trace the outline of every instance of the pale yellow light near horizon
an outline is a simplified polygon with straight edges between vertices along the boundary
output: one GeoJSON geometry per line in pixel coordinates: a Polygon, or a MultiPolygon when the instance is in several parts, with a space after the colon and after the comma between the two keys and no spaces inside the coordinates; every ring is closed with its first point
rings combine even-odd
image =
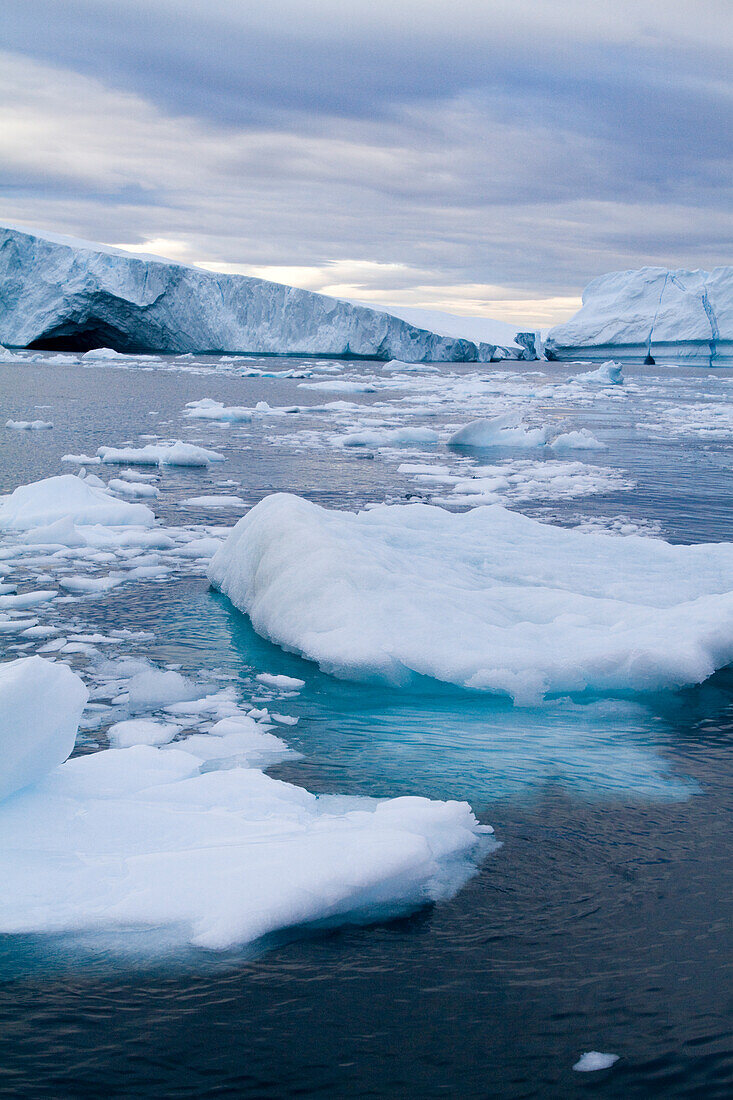
{"type": "Polygon", "coordinates": [[[144,255],[156,256],[226,274],[239,274],[253,276],[340,298],[370,303],[377,307],[410,307],[437,310],[465,317],[491,318],[533,328],[546,328],[571,318],[581,306],[581,295],[538,297],[518,294],[515,289],[488,284],[431,285],[417,280],[413,285],[405,285],[412,271],[408,266],[361,260],[333,261],[323,265],[255,265],[212,261],[196,257],[187,242],[168,238],[155,238],[140,244],[115,243],[111,246],[144,255]],[[392,289],[384,282],[399,277],[403,285],[392,289]]]}

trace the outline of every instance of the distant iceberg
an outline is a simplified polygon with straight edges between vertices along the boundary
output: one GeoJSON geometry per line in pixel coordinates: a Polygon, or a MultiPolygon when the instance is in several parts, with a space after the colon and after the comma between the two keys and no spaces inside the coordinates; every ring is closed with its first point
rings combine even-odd
{"type": "Polygon", "coordinates": [[[545,344],[546,358],[558,360],[582,359],[602,362],[611,358],[629,363],[680,361],[703,366],[733,366],[733,265],[706,271],[667,270],[655,267],[606,274],[594,280],[584,289],[582,309],[572,319],[551,329],[545,344]]]}
{"type": "Polygon", "coordinates": [[[124,353],[245,353],[310,356],[363,357],[410,362],[437,361],[490,361],[497,350],[494,344],[439,333],[379,310],[253,277],[223,274],[129,253],[102,245],[9,227],[0,228],[0,343],[15,348],[29,347],[82,352],[101,347],[124,353]]]}

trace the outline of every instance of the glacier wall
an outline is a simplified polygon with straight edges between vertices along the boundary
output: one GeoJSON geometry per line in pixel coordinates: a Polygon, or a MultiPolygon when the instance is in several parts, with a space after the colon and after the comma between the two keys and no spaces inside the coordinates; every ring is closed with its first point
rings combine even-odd
{"type": "Polygon", "coordinates": [[[572,319],[551,329],[545,344],[546,358],[559,360],[580,359],[603,361],[610,358],[631,363],[675,361],[707,366],[733,366],[733,265],[706,271],[669,270],[655,267],[606,274],[592,281],[583,293],[582,307],[572,319]]]}
{"type": "Polygon", "coordinates": [[[313,356],[364,357],[409,361],[491,361],[497,348],[492,344],[444,336],[375,309],[253,277],[215,273],[156,258],[138,256],[100,245],[0,226],[0,344],[12,347],[37,347],[81,351],[103,346],[123,352],[193,353],[218,352],[313,356]]]}

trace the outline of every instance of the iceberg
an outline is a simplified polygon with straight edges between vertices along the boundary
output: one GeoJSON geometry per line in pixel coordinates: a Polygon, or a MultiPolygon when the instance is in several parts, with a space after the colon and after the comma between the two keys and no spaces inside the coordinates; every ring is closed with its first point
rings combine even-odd
{"type": "Polygon", "coordinates": [[[80,719],[88,697],[88,692],[81,679],[66,666],[34,655],[0,664],[0,753],[2,757],[0,772],[0,801],[29,785],[35,783],[68,758],[73,749],[80,719]]]}
{"type": "Polygon", "coordinates": [[[249,617],[256,631],[279,646],[317,662],[325,672],[346,678],[406,684],[416,676],[428,676],[463,687],[511,696],[518,703],[531,704],[550,693],[640,691],[700,682],[733,660],[733,544],[675,545],[636,535],[622,540],[610,535],[555,527],[491,504],[459,515],[427,504],[381,505],[359,513],[327,510],[288,493],[265,497],[239,521],[209,564],[209,580],[249,617]]]}
{"type": "Polygon", "coordinates": [[[474,420],[452,434],[447,443],[452,447],[470,447],[477,448],[500,447],[536,447],[545,445],[547,441],[547,430],[543,428],[526,428],[515,414],[510,413],[491,418],[474,420]]]}
{"type": "Polygon", "coordinates": [[[116,448],[112,447],[99,447],[98,455],[102,463],[119,465],[170,466],[193,467],[199,468],[206,467],[212,462],[224,461],[224,456],[218,452],[178,440],[172,443],[162,444],[149,444],[139,448],[131,447],[116,448]]]}
{"type": "Polygon", "coordinates": [[[733,366],[733,265],[706,271],[669,270],[655,267],[606,274],[592,281],[584,290],[581,308],[574,318],[551,329],[545,344],[547,359],[603,361],[612,358],[628,363],[677,361],[706,366],[733,366]]]}
{"type": "Polygon", "coordinates": [[[218,273],[87,242],[7,226],[0,228],[0,342],[11,347],[83,352],[105,348],[104,357],[96,350],[92,361],[110,358],[109,353],[250,353],[280,355],[358,357],[420,361],[472,361],[490,359],[495,347],[464,338],[446,336],[383,311],[253,277],[218,273]]]}

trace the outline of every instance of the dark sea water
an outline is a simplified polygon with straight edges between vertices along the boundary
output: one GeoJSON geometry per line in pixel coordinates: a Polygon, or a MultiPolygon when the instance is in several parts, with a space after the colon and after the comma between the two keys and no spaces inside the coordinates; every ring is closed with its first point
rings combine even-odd
{"type": "MultiPolygon", "coordinates": [[[[100,631],[115,626],[156,632],[149,656],[192,672],[210,668],[244,683],[258,670],[304,677],[308,686],[287,708],[300,722],[282,734],[303,756],[271,771],[312,791],[466,799],[502,843],[454,899],[400,920],[346,928],[295,930],[252,948],[213,953],[122,940],[115,946],[40,936],[0,936],[0,1095],[11,1097],[577,1097],[730,1097],[733,1093],[733,672],[725,669],[701,686],[649,696],[559,701],[528,709],[427,681],[406,691],[335,681],[256,636],[244,617],[198,575],[122,587],[83,607],[87,622],[100,631]],[[587,1075],[571,1071],[582,1051],[618,1054],[614,1068],[587,1075]]],[[[180,418],[186,402],[208,397],[238,405],[305,406],[343,397],[368,407],[395,394],[326,394],[300,388],[298,379],[241,377],[200,362],[183,370],[0,364],[1,419],[50,418],[52,432],[0,431],[0,493],[63,470],[60,457],[154,434],[219,447],[228,461],[206,471],[174,469],[163,474],[155,513],[165,522],[233,523],[235,516],[189,514],[176,503],[193,493],[236,492],[252,503],[271,491],[293,491],[334,508],[407,498],[416,489],[391,453],[345,451],[318,442],[337,429],[324,414],[296,413],[230,428],[180,418]],[[230,491],[214,488],[224,478],[239,483],[230,491]]],[[[536,499],[517,505],[530,514],[568,524],[623,516],[681,542],[733,540],[733,431],[686,432],[704,404],[729,409],[733,372],[656,367],[626,371],[631,398],[536,400],[538,413],[588,427],[609,444],[605,452],[577,452],[572,459],[625,471],[636,488],[559,500],[536,499]]],[[[434,427],[482,415],[454,389],[434,427]]],[[[444,462],[445,447],[406,448],[405,461],[444,462]]],[[[528,364],[506,377],[514,392],[538,384],[528,364]]],[[[377,364],[349,364],[348,377],[383,376],[377,364]]],[[[569,377],[568,365],[542,364],[551,382],[569,377]]],[[[443,370],[456,378],[481,375],[474,365],[443,370]]],[[[293,360],[266,360],[264,370],[293,369],[293,360]]],[[[94,730],[79,741],[80,752],[95,748],[94,730]]]]}

